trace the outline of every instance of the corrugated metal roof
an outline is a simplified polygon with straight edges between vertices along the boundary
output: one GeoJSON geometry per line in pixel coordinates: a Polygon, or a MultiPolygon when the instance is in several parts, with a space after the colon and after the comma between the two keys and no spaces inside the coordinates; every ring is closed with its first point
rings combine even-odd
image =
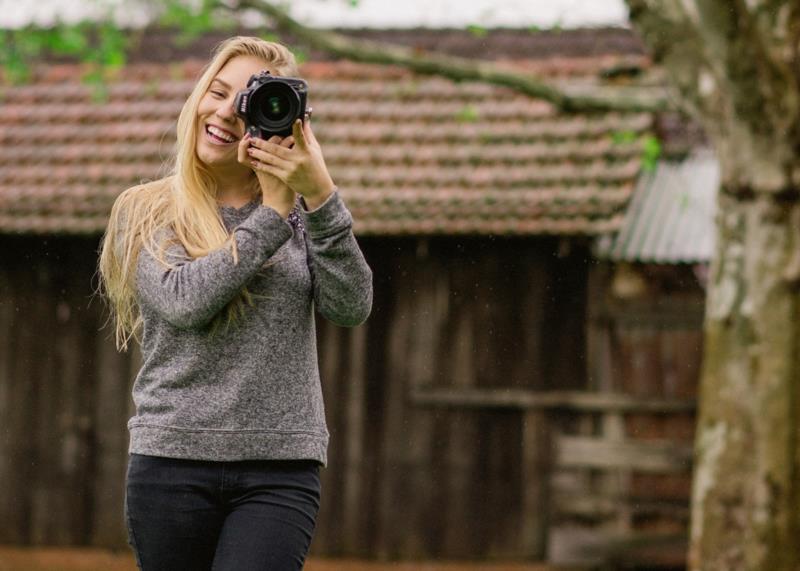
{"type": "Polygon", "coordinates": [[[621,230],[614,236],[605,236],[598,240],[596,254],[599,258],[620,261],[664,263],[692,263],[709,261],[713,253],[715,236],[714,220],[716,211],[716,196],[719,183],[719,168],[717,160],[709,149],[696,150],[686,160],[679,162],[661,162],[652,174],[642,174],[625,216],[621,230]]]}

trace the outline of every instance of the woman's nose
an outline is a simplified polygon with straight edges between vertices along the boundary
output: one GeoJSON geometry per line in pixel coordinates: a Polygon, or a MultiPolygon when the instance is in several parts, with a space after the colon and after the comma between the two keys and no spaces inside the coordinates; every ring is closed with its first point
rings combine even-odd
{"type": "Polygon", "coordinates": [[[231,121],[235,120],[236,116],[234,109],[233,101],[226,101],[216,109],[216,114],[220,117],[231,121]]]}

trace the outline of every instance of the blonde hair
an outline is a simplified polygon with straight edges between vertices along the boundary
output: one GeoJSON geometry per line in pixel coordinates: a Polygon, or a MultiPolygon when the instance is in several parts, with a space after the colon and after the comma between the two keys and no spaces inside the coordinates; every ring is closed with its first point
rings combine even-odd
{"type": "MultiPolygon", "coordinates": [[[[261,57],[274,73],[286,76],[298,76],[298,70],[294,55],[284,45],[255,37],[237,36],[223,41],[214,49],[211,60],[203,69],[199,79],[183,106],[177,122],[177,139],[172,164],[164,178],[129,188],[120,194],[113,205],[106,230],[101,242],[98,266],[99,282],[98,291],[106,296],[115,325],[116,349],[127,351],[129,339],[133,336],[138,342],[143,321],[136,297],[135,282],[138,254],[143,247],[166,267],[176,267],[167,262],[165,252],[170,243],[180,243],[191,258],[198,258],[220,248],[230,248],[235,264],[239,261],[234,235],[228,232],[221,218],[216,201],[217,185],[212,175],[196,154],[195,143],[198,132],[197,112],[200,101],[223,66],[232,58],[245,55],[261,57]],[[173,240],[157,242],[156,237],[164,234],[168,229],[174,234],[173,240]]],[[[245,286],[213,319],[211,334],[215,334],[224,320],[226,329],[245,313],[244,303],[253,306],[252,295],[245,286]]],[[[254,172],[251,182],[255,195],[260,189],[254,172]]]]}

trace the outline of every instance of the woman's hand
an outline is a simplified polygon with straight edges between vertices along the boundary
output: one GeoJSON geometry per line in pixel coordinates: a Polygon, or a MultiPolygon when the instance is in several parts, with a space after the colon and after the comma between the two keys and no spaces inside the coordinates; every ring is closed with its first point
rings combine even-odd
{"type": "Polygon", "coordinates": [[[250,157],[256,160],[253,165],[257,172],[265,172],[280,180],[297,193],[303,196],[306,204],[312,210],[323,203],[336,188],[325,163],[320,146],[311,129],[309,116],[304,122],[299,119],[293,124],[293,134],[278,145],[270,140],[251,139],[253,146],[248,151],[250,157]],[[292,138],[294,146],[289,148],[283,143],[292,138]]]}
{"type": "MultiPolygon", "coordinates": [[[[285,220],[294,206],[297,194],[278,178],[258,167],[248,152],[251,143],[262,140],[252,138],[248,132],[240,141],[237,151],[237,161],[251,167],[256,173],[262,192],[262,204],[275,209],[285,220]]],[[[269,143],[284,148],[290,148],[294,141],[292,137],[282,138],[276,135],[268,139],[269,143]]]]}

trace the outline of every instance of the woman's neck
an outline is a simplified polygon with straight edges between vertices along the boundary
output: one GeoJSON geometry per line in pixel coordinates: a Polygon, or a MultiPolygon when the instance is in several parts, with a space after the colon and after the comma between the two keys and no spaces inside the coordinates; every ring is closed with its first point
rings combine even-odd
{"type": "Polygon", "coordinates": [[[258,190],[257,179],[249,175],[242,178],[223,178],[217,177],[217,192],[216,197],[217,203],[238,208],[255,199],[258,190]]]}

